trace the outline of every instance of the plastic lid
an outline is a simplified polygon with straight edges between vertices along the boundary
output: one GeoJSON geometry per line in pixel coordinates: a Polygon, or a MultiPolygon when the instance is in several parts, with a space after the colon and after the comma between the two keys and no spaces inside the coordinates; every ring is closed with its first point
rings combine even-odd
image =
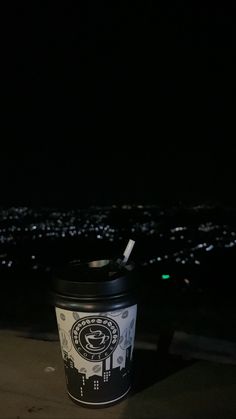
{"type": "Polygon", "coordinates": [[[100,299],[104,297],[108,298],[130,293],[135,287],[136,283],[134,273],[134,265],[132,264],[127,265],[119,269],[115,268],[110,260],[97,260],[86,263],[82,263],[75,261],[71,262],[56,272],[55,272],[53,284],[53,289],[55,293],[70,297],[81,299],[87,298],[96,299],[100,299]]]}

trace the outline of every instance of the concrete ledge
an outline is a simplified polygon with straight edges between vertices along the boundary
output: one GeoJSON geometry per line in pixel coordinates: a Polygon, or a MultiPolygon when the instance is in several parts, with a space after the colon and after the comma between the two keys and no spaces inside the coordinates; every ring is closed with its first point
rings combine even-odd
{"type": "MultiPolygon", "coordinates": [[[[63,366],[58,342],[48,342],[17,337],[13,333],[1,332],[0,337],[0,368],[1,372],[0,393],[1,419],[49,419],[53,418],[64,419],[94,419],[135,418],[188,419],[212,419],[223,417],[230,419],[236,419],[236,366],[204,361],[198,361],[174,372],[155,382],[138,392],[130,395],[127,399],[112,407],[96,410],[87,409],[74,405],[68,398],[66,393],[63,366]]],[[[143,371],[147,368],[148,362],[144,362],[139,366],[143,371]]]]}

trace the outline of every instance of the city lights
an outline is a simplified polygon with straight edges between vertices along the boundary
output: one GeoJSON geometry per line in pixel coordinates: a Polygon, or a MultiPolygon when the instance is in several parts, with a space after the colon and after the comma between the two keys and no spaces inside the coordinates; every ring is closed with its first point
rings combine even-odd
{"type": "MultiPolygon", "coordinates": [[[[51,250],[59,243],[67,243],[72,247],[78,248],[78,242],[99,243],[100,248],[107,244],[110,248],[120,246],[130,237],[135,238],[138,249],[139,244],[145,243],[138,257],[138,261],[141,266],[164,264],[191,265],[196,267],[201,264],[204,257],[220,250],[231,251],[236,245],[236,227],[211,221],[211,209],[207,208],[190,207],[185,210],[192,214],[196,214],[196,220],[192,223],[187,222],[181,224],[176,222],[176,209],[172,208],[164,210],[156,205],[135,205],[125,204],[120,207],[116,205],[104,207],[95,206],[87,209],[81,209],[65,210],[45,208],[34,209],[26,207],[20,207],[0,208],[0,269],[13,269],[21,265],[28,266],[31,270],[36,270],[45,265],[45,269],[49,267],[51,261],[37,260],[44,248],[51,250]],[[202,222],[205,217],[201,217],[201,211],[205,211],[209,211],[209,220],[202,222]]],[[[168,274],[162,274],[162,280],[169,279],[168,274]]]]}

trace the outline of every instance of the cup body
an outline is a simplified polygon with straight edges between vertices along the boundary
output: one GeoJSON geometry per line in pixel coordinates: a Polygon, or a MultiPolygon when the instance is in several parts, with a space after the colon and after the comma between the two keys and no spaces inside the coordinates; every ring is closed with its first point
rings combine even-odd
{"type": "MultiPolygon", "coordinates": [[[[119,274],[113,277],[108,275],[104,270],[104,282],[100,271],[99,276],[99,285],[94,287],[96,291],[91,291],[92,288],[87,288],[90,279],[89,272],[90,268],[88,265],[85,278],[81,273],[81,281],[77,282],[79,289],[74,285],[70,288],[66,283],[67,296],[59,285],[59,293],[55,291],[55,298],[56,314],[62,354],[64,363],[67,389],[70,398],[75,402],[87,407],[104,407],[118,402],[127,395],[131,387],[132,369],[132,359],[134,344],[137,306],[133,291],[128,285],[129,281],[129,272],[122,273],[122,286],[114,285],[111,281],[119,281],[119,274]],[[127,290],[125,283],[127,278],[127,290]]],[[[93,270],[91,281],[95,283],[95,276],[93,270]]],[[[80,276],[80,266],[77,266],[78,279],[80,276]]]]}

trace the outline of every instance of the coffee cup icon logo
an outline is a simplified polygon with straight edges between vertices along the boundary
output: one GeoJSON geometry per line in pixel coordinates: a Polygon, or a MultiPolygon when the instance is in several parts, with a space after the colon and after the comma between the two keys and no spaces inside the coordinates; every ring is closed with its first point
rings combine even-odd
{"type": "Polygon", "coordinates": [[[85,339],[87,343],[86,346],[86,348],[92,351],[102,351],[105,347],[105,341],[106,343],[109,339],[109,336],[104,333],[100,330],[96,330],[92,331],[90,328],[90,333],[85,334],[85,339]]]}
{"type": "Polygon", "coordinates": [[[74,347],[81,357],[85,359],[93,362],[100,361],[109,357],[113,353],[117,346],[119,342],[120,336],[120,331],[119,326],[115,320],[104,316],[89,316],[77,320],[74,324],[71,330],[71,336],[74,347]]]}

